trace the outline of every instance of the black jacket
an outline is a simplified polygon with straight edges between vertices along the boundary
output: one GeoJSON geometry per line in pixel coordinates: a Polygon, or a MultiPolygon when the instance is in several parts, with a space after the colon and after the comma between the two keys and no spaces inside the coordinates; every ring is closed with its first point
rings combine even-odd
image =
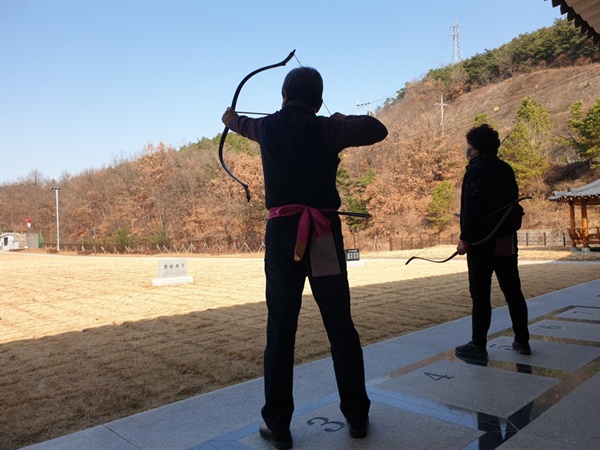
{"type": "MultiPolygon", "coordinates": [[[[510,165],[494,155],[480,154],[468,163],[462,184],[460,223],[461,232],[460,239],[470,244],[475,243],[487,237],[494,229],[507,211],[509,205],[517,199],[519,194],[514,172],[510,165]]],[[[500,228],[493,236],[498,237],[509,235],[520,228],[523,211],[520,205],[516,204],[500,228]]]]}
{"type": "Polygon", "coordinates": [[[254,119],[243,116],[231,121],[229,125],[232,130],[248,138],[260,143],[264,177],[266,208],[270,208],[291,204],[302,204],[319,208],[339,208],[341,202],[336,186],[336,174],[340,160],[338,155],[344,148],[371,145],[384,139],[388,133],[386,127],[376,119],[367,115],[355,116],[347,116],[345,120],[336,120],[316,115],[307,104],[297,101],[289,101],[280,111],[260,119],[254,119]]]}

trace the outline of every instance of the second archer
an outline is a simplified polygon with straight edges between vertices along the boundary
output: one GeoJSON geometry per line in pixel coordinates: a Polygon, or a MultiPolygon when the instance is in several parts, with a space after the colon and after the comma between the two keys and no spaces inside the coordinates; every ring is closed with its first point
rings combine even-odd
{"type": "Polygon", "coordinates": [[[518,204],[519,194],[514,172],[510,165],[496,156],[501,144],[497,132],[486,124],[470,129],[466,136],[467,146],[466,155],[469,162],[462,182],[460,222],[460,240],[456,250],[459,255],[467,254],[469,289],[472,300],[472,320],[471,341],[455,348],[456,356],[483,358],[487,357],[487,334],[491,324],[492,311],[491,302],[491,280],[494,272],[507,303],[515,337],[512,347],[521,354],[530,354],[527,304],[521,288],[518,266],[517,230],[521,227],[523,208],[518,204]]]}

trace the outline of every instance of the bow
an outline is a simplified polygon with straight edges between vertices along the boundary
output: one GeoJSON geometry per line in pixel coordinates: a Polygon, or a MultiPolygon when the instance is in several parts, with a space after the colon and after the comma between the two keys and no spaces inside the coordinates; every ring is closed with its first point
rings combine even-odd
{"type": "MultiPolygon", "coordinates": [[[[285,59],[278,63],[270,65],[257,69],[250,73],[241,81],[236,90],[231,105],[231,109],[235,110],[235,108],[239,95],[244,84],[253,76],[263,71],[281,66],[284,66],[294,57],[295,51],[294,49],[285,59]]],[[[245,191],[247,200],[249,203],[251,198],[249,186],[234,175],[226,165],[223,156],[223,151],[225,140],[229,130],[229,129],[226,125],[221,137],[219,145],[219,160],[224,170],[237,182],[242,185],[245,191]]]]}
{"type": "Polygon", "coordinates": [[[452,259],[459,254],[456,250],[451,256],[443,260],[436,260],[428,259],[423,257],[415,256],[410,257],[406,262],[405,265],[408,265],[412,260],[417,259],[418,259],[434,263],[444,263],[452,259]]]}
{"type": "MultiPolygon", "coordinates": [[[[498,231],[502,225],[506,220],[514,208],[516,204],[523,200],[530,199],[533,197],[527,196],[518,199],[508,204],[489,214],[482,219],[483,220],[501,211],[507,207],[507,210],[491,232],[484,238],[470,245],[470,247],[474,247],[482,244],[490,240],[498,231]]],[[[435,263],[444,263],[452,259],[459,254],[456,250],[451,256],[443,260],[433,260],[422,257],[417,256],[413,256],[406,261],[405,265],[409,264],[412,260],[417,259],[435,263]]]]}

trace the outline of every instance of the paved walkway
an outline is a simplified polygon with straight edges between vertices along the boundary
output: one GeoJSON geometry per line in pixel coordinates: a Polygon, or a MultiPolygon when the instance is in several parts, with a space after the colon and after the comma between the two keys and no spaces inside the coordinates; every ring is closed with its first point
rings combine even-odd
{"type": "MultiPolygon", "coordinates": [[[[511,348],[510,318],[506,307],[494,310],[488,345],[489,358],[485,363],[455,358],[453,348],[468,341],[470,326],[469,317],[365,347],[364,351],[368,389],[372,401],[370,434],[364,439],[350,439],[340,411],[331,360],[327,359],[296,367],[294,392],[297,409],[291,426],[295,449],[521,449],[525,448],[564,449],[600,449],[600,280],[591,282],[528,300],[532,356],[520,355],[511,348]]],[[[272,449],[258,434],[263,396],[261,378],[192,398],[29,447],[33,450],[161,450],[272,449]]]]}

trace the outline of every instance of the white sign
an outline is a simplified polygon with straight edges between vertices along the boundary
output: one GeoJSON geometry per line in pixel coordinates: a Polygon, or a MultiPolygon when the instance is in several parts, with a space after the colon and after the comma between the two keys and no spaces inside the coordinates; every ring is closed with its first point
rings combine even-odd
{"type": "Polygon", "coordinates": [[[153,279],[153,286],[158,286],[175,284],[193,283],[193,277],[187,275],[187,271],[188,263],[187,259],[181,258],[162,258],[158,260],[158,272],[159,278],[153,279]]]}

